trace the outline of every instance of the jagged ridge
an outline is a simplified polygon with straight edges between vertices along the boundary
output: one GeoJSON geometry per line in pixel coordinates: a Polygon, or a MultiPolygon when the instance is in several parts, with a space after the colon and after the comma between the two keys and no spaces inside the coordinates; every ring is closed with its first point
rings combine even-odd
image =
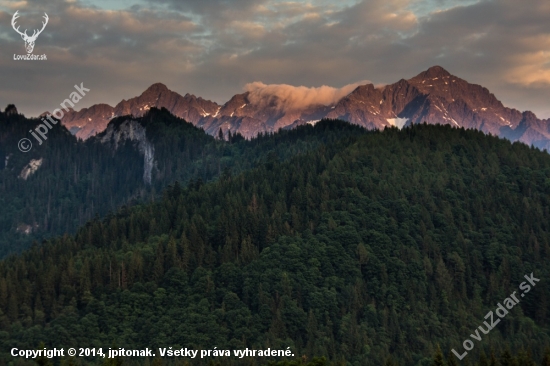
{"type": "Polygon", "coordinates": [[[522,112],[506,107],[487,89],[479,85],[470,83],[453,75],[440,66],[434,66],[410,79],[402,79],[395,83],[379,88],[370,84],[360,86],[333,106],[317,105],[298,110],[282,110],[275,96],[266,101],[250,101],[248,92],[236,95],[223,105],[188,94],[182,96],[159,83],[154,84],[138,97],[122,101],[113,108],[105,104],[96,105],[78,112],[74,111],[67,113],[62,122],[78,137],[86,139],[104,130],[111,118],[123,115],[141,116],[152,107],[161,107],[214,135],[221,129],[225,135],[227,131],[238,132],[249,139],[261,132],[272,132],[282,128],[288,128],[325,118],[341,119],[371,129],[425,122],[432,124],[448,124],[459,127],[472,128],[488,133],[533,145],[542,149],[550,149],[550,134],[549,121],[538,119],[531,111],[522,112]]]}

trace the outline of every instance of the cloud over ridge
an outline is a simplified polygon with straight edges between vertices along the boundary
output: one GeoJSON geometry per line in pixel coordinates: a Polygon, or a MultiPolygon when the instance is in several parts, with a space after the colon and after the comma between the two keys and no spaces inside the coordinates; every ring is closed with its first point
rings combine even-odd
{"type": "Polygon", "coordinates": [[[276,103],[279,108],[283,110],[295,110],[307,108],[311,106],[320,105],[330,106],[335,104],[359,86],[371,83],[370,81],[364,80],[337,88],[324,85],[319,87],[294,86],[286,84],[268,84],[258,81],[246,84],[244,89],[249,92],[249,99],[252,104],[265,104],[276,103]]]}

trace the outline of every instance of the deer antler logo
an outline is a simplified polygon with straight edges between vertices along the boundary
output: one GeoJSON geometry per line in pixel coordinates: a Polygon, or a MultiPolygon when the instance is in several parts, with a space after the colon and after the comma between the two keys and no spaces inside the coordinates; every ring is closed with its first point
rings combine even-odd
{"type": "Polygon", "coordinates": [[[27,36],[27,29],[23,32],[19,31],[19,25],[16,29],[16,20],[19,18],[18,11],[16,11],[12,18],[12,22],[11,23],[13,28],[16,32],[20,34],[25,43],[25,47],[28,54],[32,53],[34,48],[35,42],[37,38],[45,28],[47,24],[49,19],[47,14],[45,13],[44,17],[43,17],[46,21],[42,22],[43,26],[41,30],[34,30],[32,36],[27,36]]]}

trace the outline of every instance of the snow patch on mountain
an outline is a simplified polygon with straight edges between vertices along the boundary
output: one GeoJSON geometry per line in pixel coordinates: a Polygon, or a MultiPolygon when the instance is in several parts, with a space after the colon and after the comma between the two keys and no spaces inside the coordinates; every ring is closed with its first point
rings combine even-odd
{"type": "Polygon", "coordinates": [[[219,114],[221,107],[222,106],[218,107],[218,108],[216,112],[213,117],[216,118],[219,114]]]}
{"type": "Polygon", "coordinates": [[[397,127],[398,129],[402,129],[407,122],[409,120],[406,118],[389,118],[387,120],[390,125],[393,126],[397,127]]]}

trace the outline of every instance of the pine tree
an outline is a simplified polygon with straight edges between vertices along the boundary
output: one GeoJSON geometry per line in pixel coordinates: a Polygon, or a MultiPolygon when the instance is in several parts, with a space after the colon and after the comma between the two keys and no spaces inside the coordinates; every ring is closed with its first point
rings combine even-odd
{"type": "Polygon", "coordinates": [[[440,347],[441,346],[437,345],[437,348],[433,358],[432,366],[445,366],[444,358],[440,347]]]}
{"type": "MultiPolygon", "coordinates": [[[[115,357],[113,358],[105,358],[102,363],[102,366],[122,366],[124,358],[120,357],[115,357]]],[[[146,360],[148,360],[147,358],[146,360]]]]}
{"type": "Polygon", "coordinates": [[[164,250],[163,246],[161,242],[160,241],[157,245],[157,247],[156,254],[153,269],[153,279],[157,282],[161,281],[160,280],[164,275],[165,271],[164,264],[164,250]]]}
{"type": "Polygon", "coordinates": [[[531,352],[523,349],[518,353],[517,360],[517,362],[518,366],[536,366],[534,361],[532,358],[531,352]]]}
{"type": "Polygon", "coordinates": [[[181,263],[182,269],[188,273],[189,273],[190,269],[190,258],[192,254],[191,253],[190,245],[189,241],[185,235],[186,234],[183,234],[180,240],[179,245],[179,250],[182,254],[181,259],[181,263]]]}
{"type": "MultiPolygon", "coordinates": [[[[53,364],[52,359],[47,358],[45,355],[40,355],[42,356],[37,357],[35,361],[39,366],[53,366],[53,364]]],[[[38,349],[41,350],[45,349],[46,347],[44,342],[40,342],[38,349]]]]}
{"type": "Polygon", "coordinates": [[[449,352],[447,359],[447,366],[458,366],[458,364],[456,358],[452,352],[449,352]]]}
{"type": "Polygon", "coordinates": [[[16,321],[18,318],[19,312],[19,308],[17,298],[15,294],[14,292],[14,294],[10,294],[8,301],[7,314],[6,314],[11,321],[16,321]]]}
{"type": "Polygon", "coordinates": [[[501,354],[500,359],[500,365],[503,366],[517,366],[517,364],[516,359],[512,356],[511,352],[507,349],[501,354]]]}
{"type": "Polygon", "coordinates": [[[359,243],[356,250],[357,255],[359,262],[359,270],[362,271],[362,266],[368,262],[369,254],[365,247],[363,243],[359,243]]]}
{"type": "Polygon", "coordinates": [[[166,262],[165,266],[167,270],[173,267],[181,267],[181,265],[177,249],[176,239],[172,236],[171,236],[168,242],[166,250],[166,262]]]}
{"type": "Polygon", "coordinates": [[[66,357],[61,359],[60,366],[75,366],[79,365],[78,361],[77,361],[76,357],[66,357]]]}
{"type": "Polygon", "coordinates": [[[481,353],[479,361],[479,366],[489,366],[489,361],[487,359],[486,355],[483,353],[481,353]]]}
{"type": "Polygon", "coordinates": [[[498,362],[496,358],[495,354],[493,350],[491,350],[491,353],[489,366],[497,366],[498,364],[498,362]]]}
{"type": "Polygon", "coordinates": [[[550,347],[546,348],[542,362],[541,366],[550,366],[550,347]]]}

